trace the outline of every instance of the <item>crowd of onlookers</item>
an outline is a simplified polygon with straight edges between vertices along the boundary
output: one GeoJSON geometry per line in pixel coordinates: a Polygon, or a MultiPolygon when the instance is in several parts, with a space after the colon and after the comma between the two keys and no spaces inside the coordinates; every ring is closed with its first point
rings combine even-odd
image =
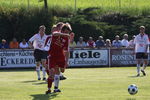
{"type": "Polygon", "coordinates": [[[119,47],[133,48],[134,46],[134,42],[133,44],[135,36],[134,37],[133,35],[131,40],[128,40],[128,34],[124,34],[123,37],[123,39],[121,40],[119,35],[116,35],[114,40],[112,41],[109,39],[104,40],[103,37],[104,36],[99,36],[97,40],[95,42],[92,37],[89,37],[88,41],[86,42],[85,42],[83,37],[79,37],[79,41],[78,39],[77,44],[75,41],[71,41],[70,43],[70,47],[73,48],[95,48],[110,47],[121,48],[119,47]]]}
{"type": "Polygon", "coordinates": [[[0,49],[17,49],[22,48],[20,49],[25,49],[29,48],[29,46],[25,39],[24,39],[19,43],[16,38],[13,38],[12,41],[11,40],[9,44],[5,39],[2,39],[2,42],[0,44],[0,49]]]}
{"type": "MultiPolygon", "coordinates": [[[[135,37],[134,35],[130,41],[128,39],[128,34],[124,34],[123,37],[123,39],[121,40],[119,35],[116,35],[114,40],[112,41],[109,39],[104,40],[103,37],[104,36],[99,36],[97,40],[95,42],[92,37],[88,37],[90,38],[86,41],[88,42],[85,42],[83,37],[79,37],[79,39],[76,43],[74,40],[70,41],[70,48],[94,48],[109,47],[114,47],[118,48],[123,47],[132,48],[134,46],[133,41],[135,37]]],[[[24,49],[28,49],[29,47],[28,42],[24,39],[20,42],[18,42],[16,38],[13,38],[11,42],[9,43],[4,39],[3,38],[0,44],[0,49],[20,49],[18,48],[24,49]]]]}

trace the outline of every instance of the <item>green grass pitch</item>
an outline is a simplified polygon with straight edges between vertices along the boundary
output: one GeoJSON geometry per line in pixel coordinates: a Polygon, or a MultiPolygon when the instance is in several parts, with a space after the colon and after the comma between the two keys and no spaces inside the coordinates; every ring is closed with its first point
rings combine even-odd
{"type": "Polygon", "coordinates": [[[46,82],[42,81],[37,81],[36,72],[33,70],[0,70],[0,100],[150,100],[150,68],[146,68],[147,76],[145,76],[135,77],[136,73],[136,67],[123,67],[119,68],[87,68],[71,69],[67,69],[64,75],[67,76],[67,80],[64,80],[60,82],[60,89],[63,91],[60,93],[48,95],[45,95],[45,91],[47,90],[47,86],[46,82]],[[136,95],[132,95],[128,94],[127,89],[130,84],[135,84],[138,86],[139,90],[137,94],[136,95]]]}

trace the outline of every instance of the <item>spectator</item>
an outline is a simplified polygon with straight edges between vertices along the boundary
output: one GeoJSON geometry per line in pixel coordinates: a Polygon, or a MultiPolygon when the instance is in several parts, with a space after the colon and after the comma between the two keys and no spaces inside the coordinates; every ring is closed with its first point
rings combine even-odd
{"type": "Polygon", "coordinates": [[[105,43],[102,36],[99,36],[98,40],[96,42],[96,47],[98,48],[106,46],[105,45],[105,43]]]}
{"type": "Polygon", "coordinates": [[[135,35],[133,35],[131,40],[129,42],[129,46],[127,47],[131,48],[134,48],[134,43],[135,35]]]}
{"type": "Polygon", "coordinates": [[[105,47],[111,47],[111,43],[110,39],[106,39],[106,42],[105,47]]]}
{"type": "Polygon", "coordinates": [[[122,46],[122,44],[120,40],[119,41],[120,38],[117,34],[115,37],[115,40],[113,40],[112,45],[113,47],[117,47],[118,48],[122,46]]]}
{"type": "Polygon", "coordinates": [[[13,38],[13,40],[11,41],[9,45],[11,49],[15,49],[19,48],[19,44],[16,39],[17,38],[13,38]]]}
{"type": "Polygon", "coordinates": [[[87,42],[87,47],[94,48],[96,44],[94,43],[96,42],[94,42],[92,37],[89,37],[89,40],[87,42]]]}
{"type": "Polygon", "coordinates": [[[121,42],[123,47],[128,47],[129,46],[128,35],[129,34],[124,34],[123,38],[121,42]]]}
{"type": "Polygon", "coordinates": [[[4,38],[3,40],[2,38],[2,43],[0,45],[0,49],[8,49],[9,47],[9,46],[4,38]]]}
{"type": "Polygon", "coordinates": [[[71,38],[70,44],[70,48],[73,49],[76,47],[76,43],[73,38],[72,40],[71,38]]]}
{"type": "Polygon", "coordinates": [[[86,47],[86,43],[83,41],[83,37],[80,37],[78,42],[77,43],[77,47],[83,48],[86,47]]]}
{"type": "Polygon", "coordinates": [[[29,46],[25,39],[23,39],[21,43],[20,41],[19,48],[23,49],[27,49],[29,46]]]}

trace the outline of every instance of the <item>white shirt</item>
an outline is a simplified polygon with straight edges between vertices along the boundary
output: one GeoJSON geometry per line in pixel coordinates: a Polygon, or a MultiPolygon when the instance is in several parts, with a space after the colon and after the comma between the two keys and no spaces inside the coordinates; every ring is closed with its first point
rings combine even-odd
{"type": "Polygon", "coordinates": [[[50,36],[47,36],[46,41],[44,42],[46,42],[44,46],[44,50],[47,51],[51,50],[50,49],[52,37],[52,35],[48,35],[50,36]]]}
{"type": "Polygon", "coordinates": [[[127,47],[129,46],[129,41],[125,39],[124,39],[121,41],[122,45],[122,46],[127,47]]]}
{"type": "Polygon", "coordinates": [[[77,45],[77,47],[86,47],[86,43],[83,41],[81,44],[78,40],[77,45]]]}
{"type": "Polygon", "coordinates": [[[149,46],[148,47],[147,51],[146,48],[146,46],[149,45],[149,44],[149,39],[147,34],[144,34],[141,38],[141,34],[140,34],[136,36],[134,40],[135,47],[135,51],[136,53],[139,52],[143,52],[143,53],[147,52],[148,54],[149,50],[149,46]]]}
{"type": "Polygon", "coordinates": [[[39,33],[37,34],[36,34],[28,40],[32,43],[33,41],[33,45],[34,49],[44,50],[45,52],[44,48],[45,42],[47,37],[48,36],[44,34],[42,38],[39,33]]]}
{"type": "Polygon", "coordinates": [[[20,48],[28,48],[28,43],[24,44],[21,42],[19,45],[20,48]]]}

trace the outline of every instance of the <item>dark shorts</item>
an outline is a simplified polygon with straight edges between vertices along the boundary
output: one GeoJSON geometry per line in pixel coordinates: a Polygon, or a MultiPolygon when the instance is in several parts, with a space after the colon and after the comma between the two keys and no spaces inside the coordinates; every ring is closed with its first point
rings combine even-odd
{"type": "Polygon", "coordinates": [[[37,62],[41,61],[43,59],[47,59],[48,53],[47,51],[44,51],[36,49],[34,51],[34,57],[36,61],[37,62]]]}
{"type": "Polygon", "coordinates": [[[136,53],[136,59],[148,59],[148,53],[146,56],[145,53],[136,53]]]}

